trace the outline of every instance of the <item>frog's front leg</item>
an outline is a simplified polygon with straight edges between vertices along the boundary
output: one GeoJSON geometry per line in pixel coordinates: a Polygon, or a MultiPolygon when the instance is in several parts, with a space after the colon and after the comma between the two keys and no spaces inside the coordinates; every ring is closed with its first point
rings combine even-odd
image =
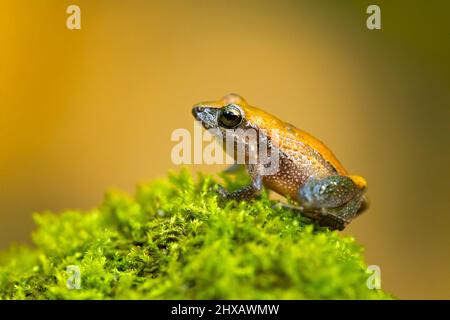
{"type": "Polygon", "coordinates": [[[298,200],[302,207],[304,214],[318,221],[320,225],[341,230],[358,214],[366,187],[365,182],[361,184],[361,180],[357,180],[353,177],[343,176],[332,176],[321,179],[312,179],[306,182],[298,191],[298,200]]]}
{"type": "Polygon", "coordinates": [[[248,165],[247,169],[253,181],[249,185],[232,192],[228,192],[223,186],[219,185],[216,186],[216,190],[220,196],[224,200],[237,200],[237,201],[253,199],[260,194],[263,186],[262,179],[262,175],[259,174],[259,171],[256,165],[248,165]]]}

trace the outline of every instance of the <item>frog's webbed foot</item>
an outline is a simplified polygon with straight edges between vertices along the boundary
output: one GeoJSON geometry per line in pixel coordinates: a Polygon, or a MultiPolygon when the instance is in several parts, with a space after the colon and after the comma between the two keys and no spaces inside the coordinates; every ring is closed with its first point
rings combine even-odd
{"type": "Polygon", "coordinates": [[[343,230],[350,221],[344,219],[338,215],[331,212],[325,209],[319,209],[315,210],[309,209],[305,209],[305,207],[281,202],[277,202],[272,208],[283,208],[295,211],[317,222],[321,226],[330,228],[332,230],[343,230]]]}

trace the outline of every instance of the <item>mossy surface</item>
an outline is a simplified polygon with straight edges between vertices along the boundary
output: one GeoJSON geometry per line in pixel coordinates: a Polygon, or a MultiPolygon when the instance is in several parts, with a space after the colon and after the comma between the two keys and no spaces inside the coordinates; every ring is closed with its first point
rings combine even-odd
{"type": "MultiPolygon", "coordinates": [[[[350,237],[315,226],[307,219],[288,209],[272,209],[274,202],[264,193],[260,199],[251,202],[229,203],[223,208],[218,205],[216,194],[210,190],[215,182],[211,176],[200,176],[196,181],[184,170],[177,174],[171,174],[168,179],[139,186],[134,197],[118,191],[108,192],[101,206],[88,212],[68,211],[61,214],[44,213],[33,216],[38,226],[32,237],[36,248],[16,247],[0,254],[0,299],[385,299],[391,296],[379,290],[369,290],[366,285],[368,277],[360,246],[350,237]],[[67,282],[71,275],[67,270],[67,266],[78,266],[81,277],[81,289],[68,289],[67,282]]],[[[223,177],[228,188],[235,188],[249,181],[243,174],[235,178],[223,177]]]]}

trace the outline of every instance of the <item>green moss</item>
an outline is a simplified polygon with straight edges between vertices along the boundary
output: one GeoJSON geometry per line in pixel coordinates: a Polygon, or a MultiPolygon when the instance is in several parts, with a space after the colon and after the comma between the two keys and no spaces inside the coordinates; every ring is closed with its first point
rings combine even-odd
{"type": "MultiPolygon", "coordinates": [[[[391,298],[387,293],[366,288],[368,275],[360,247],[352,239],[313,225],[309,220],[288,209],[272,209],[273,203],[265,193],[257,201],[226,204],[225,209],[218,206],[216,193],[209,191],[215,182],[211,176],[200,176],[195,183],[188,171],[184,170],[177,174],[171,174],[169,179],[139,186],[134,197],[115,191],[107,193],[102,206],[89,212],[69,211],[56,215],[51,213],[37,214],[34,218],[38,226],[33,235],[35,248],[15,247],[0,255],[0,299],[266,299],[368,299],[391,298]],[[81,290],[68,290],[67,281],[70,276],[66,266],[77,265],[81,273],[81,290]]],[[[247,177],[240,175],[234,179],[223,177],[228,188],[235,188],[247,182],[247,177]]]]}

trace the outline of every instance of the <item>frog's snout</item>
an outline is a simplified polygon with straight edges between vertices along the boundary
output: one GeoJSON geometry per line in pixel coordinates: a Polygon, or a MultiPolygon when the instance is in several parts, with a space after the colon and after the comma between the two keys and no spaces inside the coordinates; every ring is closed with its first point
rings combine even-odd
{"type": "Polygon", "coordinates": [[[201,122],[202,126],[206,129],[217,127],[217,110],[218,109],[209,107],[207,106],[197,105],[193,107],[192,112],[193,115],[196,120],[201,122]]]}
{"type": "Polygon", "coordinates": [[[193,106],[192,112],[193,116],[198,120],[200,120],[199,117],[199,115],[206,109],[203,107],[199,106],[195,106],[194,108],[193,106]]]}

